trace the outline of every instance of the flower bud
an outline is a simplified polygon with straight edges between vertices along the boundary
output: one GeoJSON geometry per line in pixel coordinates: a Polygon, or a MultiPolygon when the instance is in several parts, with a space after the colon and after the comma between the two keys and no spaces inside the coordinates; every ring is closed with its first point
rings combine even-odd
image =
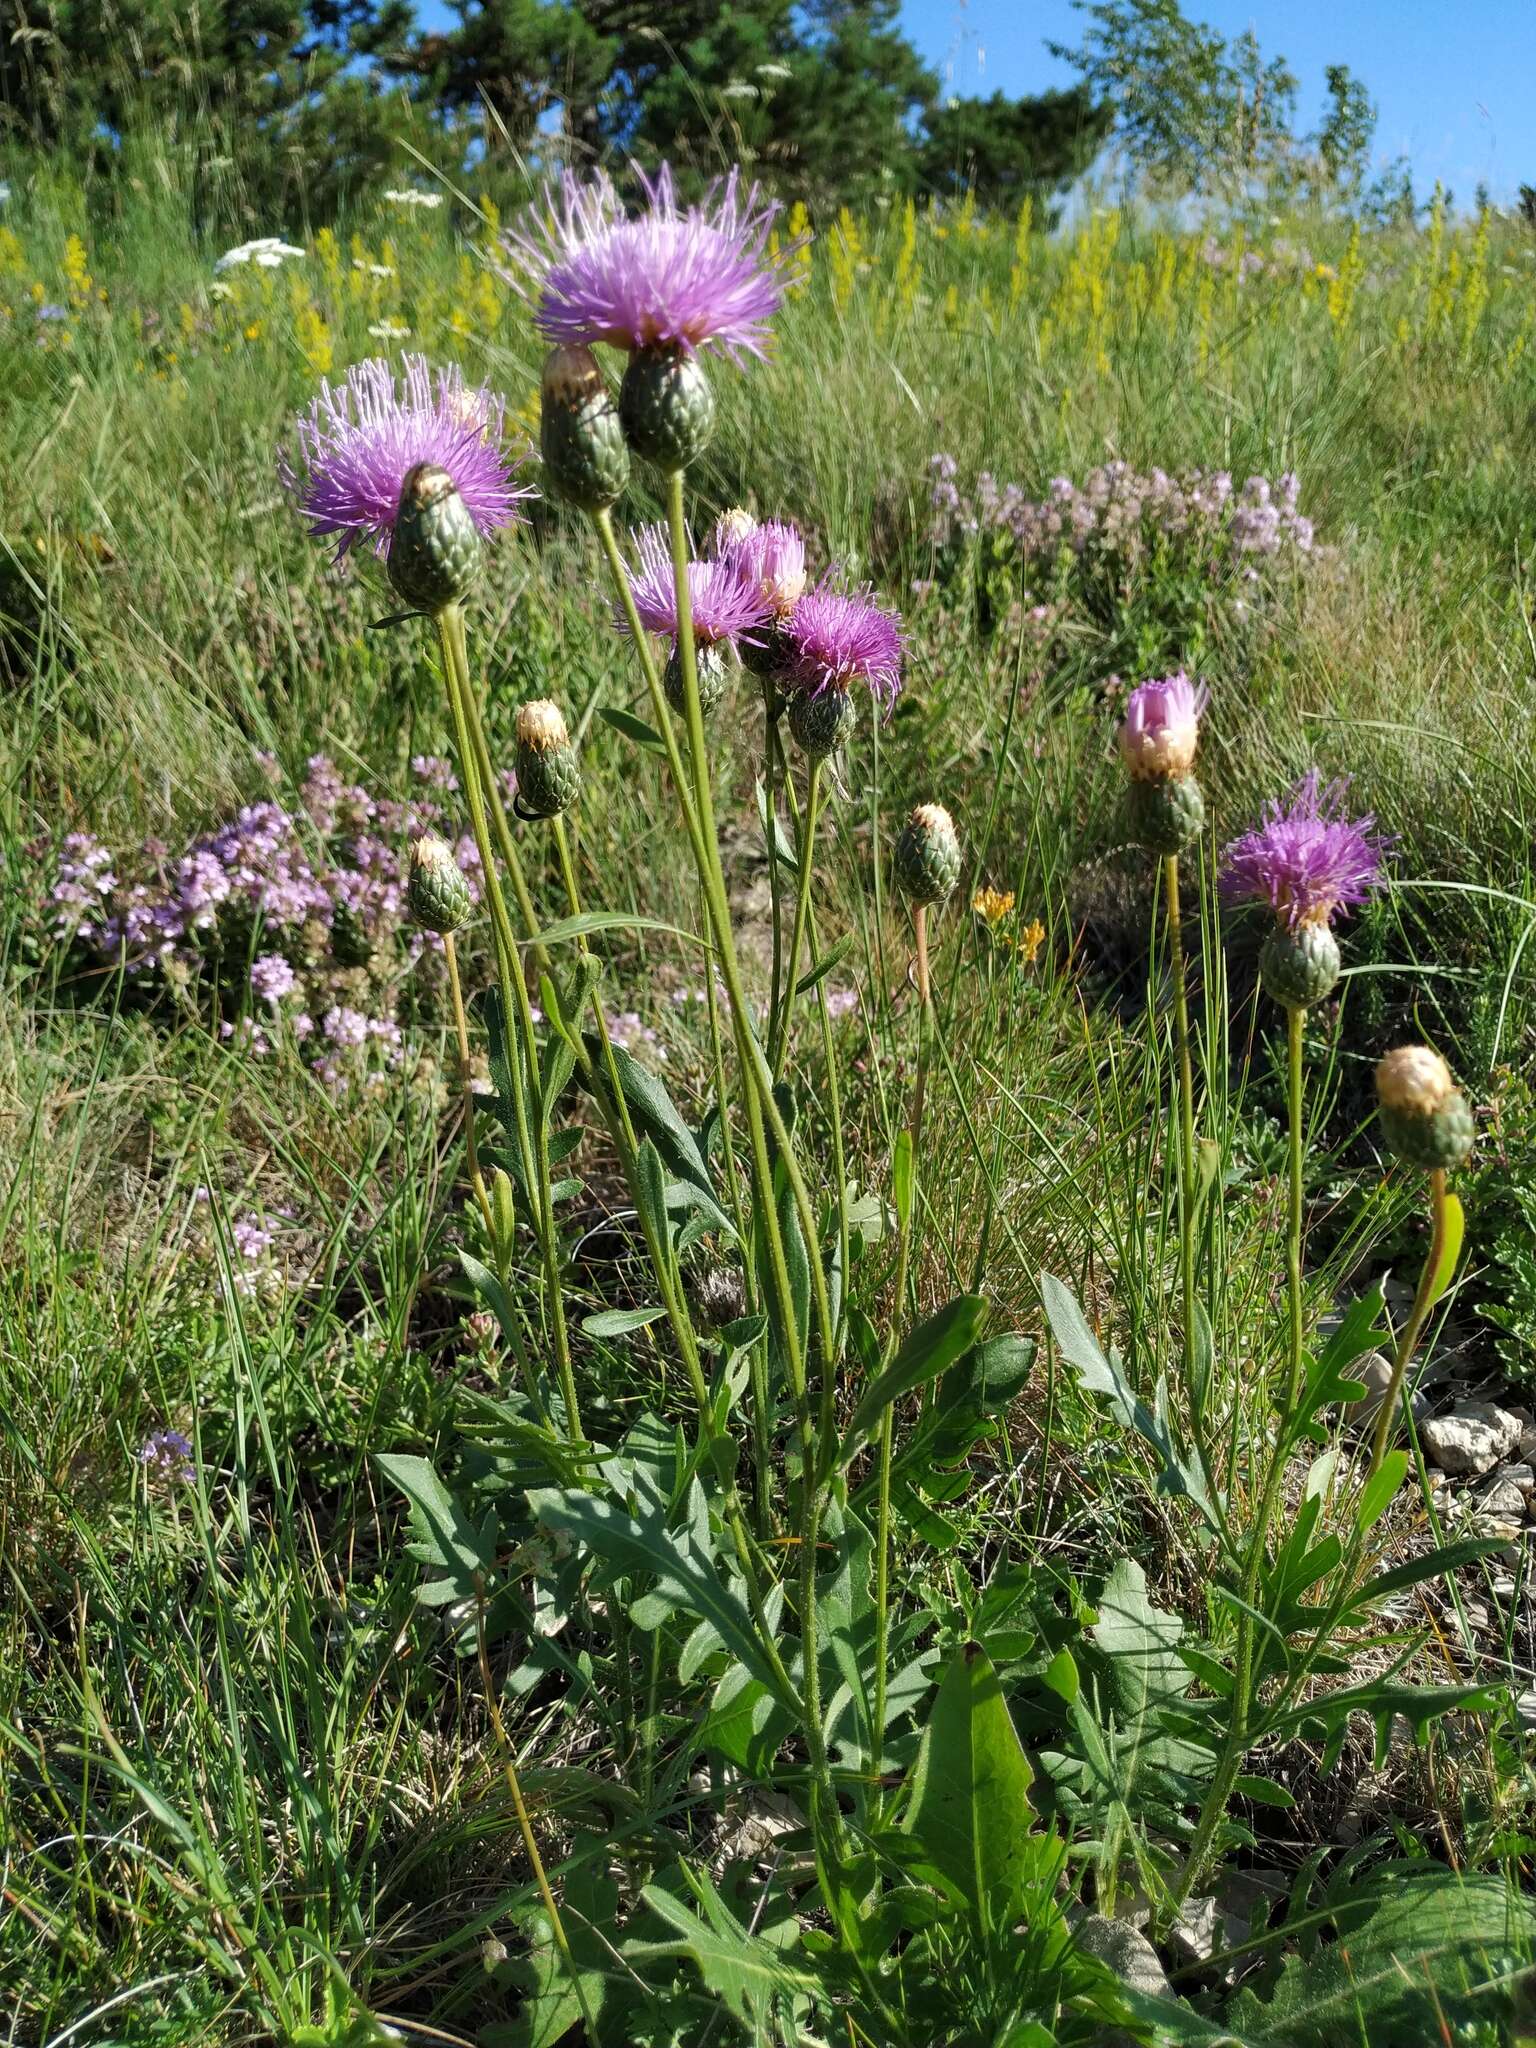
{"type": "Polygon", "coordinates": [[[448,843],[428,833],[414,841],[410,848],[406,903],[413,921],[423,929],[441,934],[453,933],[466,922],[472,907],[469,886],[448,843]]]}
{"type": "Polygon", "coordinates": [[[855,727],[857,714],[850,692],[835,686],[813,693],[795,689],[788,693],[788,721],[791,733],[802,751],[812,760],[823,760],[843,746],[855,727]]]}
{"type": "Polygon", "coordinates": [[[1141,683],[1132,691],[1118,736],[1122,755],[1133,778],[1152,780],[1189,775],[1197,752],[1200,719],[1209,693],[1195,687],[1182,671],[1170,676],[1141,683]]]}
{"type": "Polygon", "coordinates": [[[900,888],[916,904],[939,903],[950,895],[958,882],[962,861],[958,837],[950,814],[942,805],[927,803],[914,807],[896,842],[894,859],[895,877],[900,888]]]}
{"type": "Polygon", "coordinates": [[[541,382],[540,439],[546,482],[553,493],[589,513],[608,509],[620,498],[629,480],[629,452],[617,410],[594,352],[583,344],[556,347],[546,359],[541,382]]]}
{"type": "MultiPolygon", "coordinates": [[[[698,693],[701,712],[707,716],[716,707],[723,695],[729,671],[729,643],[695,642],[698,693]]],[[[680,716],[686,712],[686,697],[679,644],[674,640],[663,672],[663,688],[668,702],[680,716]]]]}
{"type": "Polygon", "coordinates": [[[620,387],[619,410],[624,432],[633,451],[667,472],[686,469],[706,447],[714,424],[715,404],[707,376],[697,357],[669,345],[636,350],[631,356],[620,387]]]}
{"type": "Polygon", "coordinates": [[[569,808],[579,794],[581,781],[578,757],[559,707],[550,700],[533,700],[520,705],[516,716],[514,760],[517,786],[517,807],[526,815],[541,818],[555,817],[569,808]]]}
{"type": "Polygon", "coordinates": [[[759,522],[753,514],[743,508],[727,508],[716,519],[712,532],[709,553],[717,560],[723,559],[744,540],[757,530],[759,522]]]}
{"type": "Polygon", "coordinates": [[[1380,1127],[1388,1148],[1401,1160],[1429,1171],[1460,1166],[1471,1152],[1475,1132],[1471,1111],[1441,1056],[1423,1046],[1403,1046],[1388,1054],[1377,1066],[1376,1077],[1380,1127]]]}
{"type": "Polygon", "coordinates": [[[489,1186],[489,1200],[494,1236],[499,1247],[508,1248],[512,1245],[515,1231],[515,1202],[512,1182],[505,1169],[498,1167],[493,1170],[489,1186]]]}
{"type": "Polygon", "coordinates": [[[1265,990],[1274,1000],[1288,1008],[1304,1009],[1325,1000],[1337,983],[1341,969],[1339,946],[1327,922],[1319,920],[1303,923],[1294,930],[1284,924],[1277,924],[1264,943],[1260,957],[1260,975],[1265,990]]]}
{"type": "Polygon", "coordinates": [[[471,515],[450,473],[425,461],[414,466],[404,477],[387,559],[387,571],[393,588],[407,603],[424,612],[434,613],[462,599],[472,588],[480,567],[481,541],[471,515]]]}
{"type": "Polygon", "coordinates": [[[702,1318],[712,1329],[718,1329],[738,1320],[746,1314],[746,1297],[741,1274],[730,1267],[714,1266],[706,1270],[696,1285],[696,1298],[702,1318]]]}
{"type": "Polygon", "coordinates": [[[1163,856],[1176,855],[1193,842],[1203,827],[1205,812],[1202,793],[1194,775],[1184,774],[1158,779],[1132,778],[1126,797],[1127,822],[1132,839],[1150,852],[1163,856]]]}

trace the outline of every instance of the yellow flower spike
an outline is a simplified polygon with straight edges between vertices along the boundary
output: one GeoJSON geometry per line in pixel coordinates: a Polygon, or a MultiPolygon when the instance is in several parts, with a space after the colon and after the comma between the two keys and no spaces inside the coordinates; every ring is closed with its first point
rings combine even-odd
{"type": "Polygon", "coordinates": [[[1031,968],[1035,965],[1046,935],[1043,924],[1036,918],[1018,934],[1015,944],[1025,967],[1031,968]]]}
{"type": "Polygon", "coordinates": [[[1016,899],[1013,891],[1002,891],[988,885],[976,890],[972,899],[972,910],[987,926],[995,934],[1004,921],[1013,911],[1016,899]]]}

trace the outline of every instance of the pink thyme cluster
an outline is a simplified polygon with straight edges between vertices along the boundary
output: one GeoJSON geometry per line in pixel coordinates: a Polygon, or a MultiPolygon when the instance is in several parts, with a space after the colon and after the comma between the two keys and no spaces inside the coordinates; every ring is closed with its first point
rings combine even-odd
{"type": "Polygon", "coordinates": [[[1271,800],[1263,806],[1260,825],[1227,846],[1221,878],[1222,895],[1229,901],[1251,900],[1269,905],[1280,923],[1294,932],[1305,926],[1328,925],[1340,910],[1362,903],[1383,884],[1383,862],[1393,842],[1376,832],[1374,816],[1349,817],[1347,779],[1324,783],[1315,768],[1296,785],[1287,801],[1271,800]]]}
{"type": "MultiPolygon", "coordinates": [[[[695,637],[702,646],[751,639],[769,620],[769,608],[759,588],[743,578],[733,557],[707,558],[690,559],[687,574],[695,637]]],[[[633,536],[639,568],[628,577],[637,615],[648,632],[673,637],[677,629],[676,584],[668,534],[661,524],[640,528],[633,536]]],[[[620,608],[614,613],[621,632],[628,624],[620,608]]]]}
{"type": "Polygon", "coordinates": [[[830,689],[848,690],[855,682],[863,681],[889,712],[901,688],[904,645],[899,617],[881,607],[867,588],[850,593],[824,583],[798,599],[785,624],[788,682],[810,695],[830,689]]]}
{"type": "Polygon", "coordinates": [[[365,541],[381,556],[387,551],[406,474],[419,463],[429,463],[449,473],[482,537],[514,521],[517,503],[533,494],[513,482],[515,464],[502,447],[504,401],[484,387],[469,389],[457,365],[433,371],[424,356],[403,356],[403,392],[389,363],[376,357],[354,366],[339,386],[323,381],[319,394],[295,423],[295,448],[282,454],[278,471],[316,538],[338,535],[337,559],[365,541]]]}
{"type": "Polygon", "coordinates": [[[1210,698],[1205,686],[1196,687],[1183,670],[1163,678],[1144,681],[1131,692],[1118,738],[1122,755],[1131,774],[1139,779],[1160,780],[1189,773],[1198,747],[1199,723],[1210,698]]]}
{"type": "MultiPolygon", "coordinates": [[[[407,1056],[400,1012],[419,983],[422,956],[441,951],[441,942],[415,928],[407,918],[402,850],[425,829],[452,830],[438,793],[455,787],[449,763],[420,755],[411,764],[419,790],[405,801],[379,796],[344,778],[330,759],[312,756],[291,807],[271,797],[250,804],[176,853],[156,838],[117,857],[89,834],[71,833],[59,851],[49,894],[54,935],[86,965],[124,975],[147,1002],[165,997],[180,1015],[189,1004],[208,1011],[225,1043],[260,1058],[291,1038],[321,1082],[335,1091],[378,1086],[407,1056]]],[[[473,840],[464,834],[454,849],[473,898],[478,896],[479,865],[473,840]]],[[[261,762],[275,779],[276,763],[261,762]]]]}
{"type": "Polygon", "coordinates": [[[510,281],[537,299],[536,325],[547,340],[559,344],[607,344],[630,351],[658,346],[691,354],[712,344],[733,358],[765,352],[768,326],[783,297],[785,249],[771,255],[767,246],[778,203],[762,198],[756,185],[743,190],[735,168],[694,206],[679,207],[670,166],[663,165],[653,180],[636,170],[646,203],[638,217],[625,219],[612,181],[601,173],[585,185],[568,174],[521,227],[503,241],[510,281]]]}

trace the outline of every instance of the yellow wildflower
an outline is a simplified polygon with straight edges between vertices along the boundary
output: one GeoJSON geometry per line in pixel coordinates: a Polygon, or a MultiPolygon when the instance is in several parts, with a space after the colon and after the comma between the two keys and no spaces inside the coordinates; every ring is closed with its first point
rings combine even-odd
{"type": "Polygon", "coordinates": [[[1013,911],[1016,897],[1012,891],[1001,891],[989,885],[977,890],[973,896],[972,905],[973,912],[994,932],[1013,911]]]}

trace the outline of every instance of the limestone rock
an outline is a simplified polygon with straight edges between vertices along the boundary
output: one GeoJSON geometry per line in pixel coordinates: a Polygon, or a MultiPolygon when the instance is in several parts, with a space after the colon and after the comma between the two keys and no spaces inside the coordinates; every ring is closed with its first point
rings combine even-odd
{"type": "Polygon", "coordinates": [[[1518,1419],[1491,1403],[1465,1400],[1450,1414],[1432,1418],[1423,1424],[1420,1433],[1425,1453],[1433,1464],[1456,1476],[1475,1477],[1489,1471],[1513,1450],[1521,1434],[1518,1419]]]}

